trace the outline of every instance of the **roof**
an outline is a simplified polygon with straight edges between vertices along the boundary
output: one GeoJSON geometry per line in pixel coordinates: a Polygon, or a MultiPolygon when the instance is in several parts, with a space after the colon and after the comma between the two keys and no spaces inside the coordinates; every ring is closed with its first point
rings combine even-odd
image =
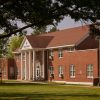
{"type": "Polygon", "coordinates": [[[33,35],[26,36],[26,37],[30,43],[33,48],[47,48],[60,46],[69,45],[73,45],[74,43],[74,45],[78,42],[82,40],[87,35],[89,31],[89,28],[86,26],[82,26],[78,27],[67,29],[54,32],[40,35],[36,36],[31,36],[33,35]]]}

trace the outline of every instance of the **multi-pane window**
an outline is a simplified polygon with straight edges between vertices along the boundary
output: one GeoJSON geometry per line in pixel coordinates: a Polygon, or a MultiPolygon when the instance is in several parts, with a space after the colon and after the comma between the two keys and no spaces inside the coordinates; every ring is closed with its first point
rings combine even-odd
{"type": "Polygon", "coordinates": [[[6,67],[4,67],[3,70],[3,76],[6,76],[6,67]]]}
{"type": "Polygon", "coordinates": [[[60,49],[58,51],[58,57],[61,58],[63,57],[63,51],[64,50],[60,49]]]}
{"type": "Polygon", "coordinates": [[[49,53],[49,59],[52,59],[53,61],[53,55],[54,57],[53,50],[50,50],[49,53]]]}
{"type": "Polygon", "coordinates": [[[60,77],[64,76],[63,75],[63,66],[59,66],[58,69],[59,78],[60,77]]]}
{"type": "Polygon", "coordinates": [[[53,56],[53,50],[50,50],[49,55],[49,56],[53,56]]]}
{"type": "Polygon", "coordinates": [[[67,47],[67,51],[74,51],[75,49],[75,47],[67,47]]]}
{"type": "Polygon", "coordinates": [[[54,67],[52,66],[50,66],[50,77],[53,77],[54,73],[54,67]]]}
{"type": "Polygon", "coordinates": [[[89,78],[93,78],[93,65],[92,64],[88,64],[87,67],[87,77],[89,78]]]}
{"type": "Polygon", "coordinates": [[[75,77],[75,66],[74,65],[70,65],[70,77],[73,78],[75,77]]]}

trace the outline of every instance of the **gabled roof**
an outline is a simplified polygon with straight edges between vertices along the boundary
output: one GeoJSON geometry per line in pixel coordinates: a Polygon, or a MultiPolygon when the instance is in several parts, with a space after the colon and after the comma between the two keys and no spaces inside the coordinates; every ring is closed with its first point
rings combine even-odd
{"type": "Polygon", "coordinates": [[[30,43],[33,48],[48,48],[60,46],[69,45],[75,45],[83,39],[87,37],[85,36],[87,36],[89,31],[88,26],[82,26],[78,27],[67,29],[54,32],[40,35],[36,36],[31,36],[33,35],[26,36],[26,37],[30,43]]]}

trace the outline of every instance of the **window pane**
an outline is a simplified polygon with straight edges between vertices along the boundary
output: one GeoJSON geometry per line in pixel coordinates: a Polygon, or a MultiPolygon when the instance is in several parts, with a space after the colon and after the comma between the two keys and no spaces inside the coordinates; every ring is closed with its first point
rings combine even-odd
{"type": "Polygon", "coordinates": [[[75,77],[75,66],[74,65],[70,65],[70,77],[75,77]]]}
{"type": "Polygon", "coordinates": [[[87,77],[91,77],[89,78],[93,77],[93,66],[94,65],[91,64],[87,65],[87,77]]]}

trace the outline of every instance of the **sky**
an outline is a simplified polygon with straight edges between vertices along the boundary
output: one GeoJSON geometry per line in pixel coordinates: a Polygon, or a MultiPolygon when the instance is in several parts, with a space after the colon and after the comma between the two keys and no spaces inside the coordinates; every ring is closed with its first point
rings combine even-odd
{"type": "MultiPolygon", "coordinates": [[[[74,19],[69,18],[71,17],[65,17],[64,20],[63,20],[58,24],[57,29],[61,30],[74,27],[81,26],[85,24],[85,23],[80,22],[82,21],[75,22],[74,19]]],[[[26,25],[24,24],[20,21],[18,21],[18,25],[17,23],[18,27],[22,27],[26,25]]],[[[31,34],[33,32],[32,28],[28,28],[26,29],[28,34],[31,34]]]]}
{"type": "Polygon", "coordinates": [[[59,23],[57,28],[61,30],[74,27],[85,25],[86,24],[80,21],[76,22],[75,23],[74,19],[72,19],[69,17],[65,17],[64,20],[63,20],[59,23]]]}
{"type": "MultiPolygon", "coordinates": [[[[57,29],[61,30],[70,28],[80,26],[87,24],[80,21],[76,22],[75,23],[74,19],[69,18],[71,17],[65,17],[64,20],[63,20],[58,24],[57,29]]],[[[34,31],[30,28],[27,29],[29,34],[33,32],[34,31]]]]}

